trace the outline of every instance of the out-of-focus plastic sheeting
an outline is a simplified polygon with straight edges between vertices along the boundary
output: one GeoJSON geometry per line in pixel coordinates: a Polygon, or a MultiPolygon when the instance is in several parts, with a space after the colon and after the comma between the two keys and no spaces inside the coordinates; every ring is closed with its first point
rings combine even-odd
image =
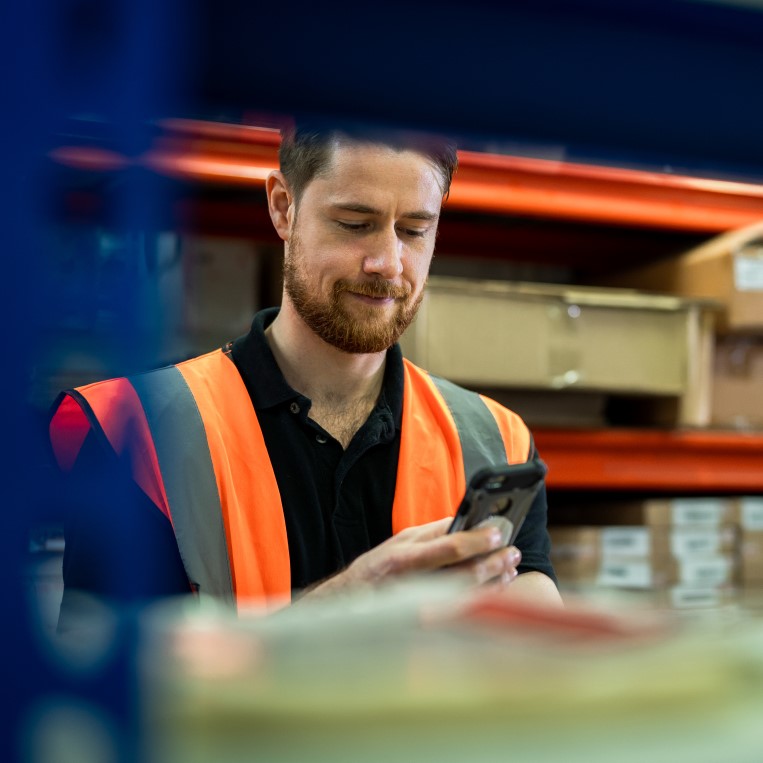
{"type": "Polygon", "coordinates": [[[236,618],[217,608],[158,609],[149,621],[143,668],[150,747],[157,760],[173,762],[266,760],[271,761],[384,762],[402,760],[454,763],[518,759],[566,763],[661,761],[701,763],[760,761],[763,749],[758,713],[763,694],[763,621],[742,614],[690,622],[663,618],[652,611],[609,606],[610,611],[573,603],[563,610],[547,610],[498,592],[467,593],[442,580],[429,579],[407,586],[313,602],[306,600],[274,616],[236,618]]]}

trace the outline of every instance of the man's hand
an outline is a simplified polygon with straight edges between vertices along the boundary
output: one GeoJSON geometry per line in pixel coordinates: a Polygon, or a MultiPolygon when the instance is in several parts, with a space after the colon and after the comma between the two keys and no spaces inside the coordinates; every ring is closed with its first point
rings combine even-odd
{"type": "Polygon", "coordinates": [[[304,595],[330,593],[357,586],[379,583],[391,577],[446,568],[471,576],[476,585],[497,579],[506,584],[516,577],[521,555],[516,547],[505,547],[506,539],[505,531],[499,526],[485,526],[462,532],[446,534],[453,519],[445,518],[434,522],[404,530],[357,558],[346,569],[306,592],[304,595]]]}

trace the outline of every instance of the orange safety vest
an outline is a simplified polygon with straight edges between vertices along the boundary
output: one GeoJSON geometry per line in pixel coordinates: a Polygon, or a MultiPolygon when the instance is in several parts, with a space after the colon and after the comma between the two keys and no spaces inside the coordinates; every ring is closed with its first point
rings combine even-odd
{"type": "MultiPolygon", "coordinates": [[[[291,592],[289,552],[281,498],[260,427],[246,387],[232,360],[221,349],[184,362],[131,377],[96,382],[67,392],[51,418],[50,437],[58,463],[64,471],[71,468],[90,428],[102,432],[115,454],[127,464],[135,482],[171,522],[189,582],[200,594],[211,594],[240,607],[250,604],[277,606],[288,602],[291,592]]],[[[392,533],[454,514],[465,490],[467,477],[486,464],[525,462],[529,456],[531,437],[520,417],[493,401],[431,375],[404,359],[404,391],[400,449],[392,517],[392,533]]]]}

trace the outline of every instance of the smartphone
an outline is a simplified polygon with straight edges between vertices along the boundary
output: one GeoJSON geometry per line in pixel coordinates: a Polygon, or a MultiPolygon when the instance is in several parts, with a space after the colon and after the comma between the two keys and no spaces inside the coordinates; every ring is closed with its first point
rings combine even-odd
{"type": "Polygon", "coordinates": [[[513,543],[535,498],[540,490],[547,471],[546,465],[537,457],[524,463],[487,467],[480,470],[471,477],[464,496],[447,533],[470,529],[492,516],[503,516],[510,522],[512,527],[508,545],[513,543]]]}

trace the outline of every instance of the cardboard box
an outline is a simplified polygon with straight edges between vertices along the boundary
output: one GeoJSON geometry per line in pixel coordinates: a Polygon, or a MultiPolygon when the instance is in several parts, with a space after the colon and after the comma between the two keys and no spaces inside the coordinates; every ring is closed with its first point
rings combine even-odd
{"type": "Polygon", "coordinates": [[[732,554],[716,554],[694,559],[678,559],[669,556],[657,557],[605,557],[598,560],[562,560],[552,559],[557,576],[562,587],[569,583],[575,585],[586,584],[604,588],[623,588],[641,590],[660,589],[677,585],[696,588],[714,588],[734,585],[738,577],[738,566],[736,556],[732,554]]]}
{"type": "Polygon", "coordinates": [[[735,520],[743,531],[759,531],[763,532],[763,496],[739,496],[734,499],[735,510],[736,514],[735,520]]]}
{"type": "Polygon", "coordinates": [[[432,372],[460,382],[479,386],[598,389],[682,395],[688,384],[684,367],[688,352],[687,325],[695,311],[688,303],[644,296],[622,290],[588,289],[495,281],[431,277],[417,320],[403,337],[403,349],[410,358],[432,372]]]}
{"type": "Polygon", "coordinates": [[[601,556],[601,527],[589,526],[566,526],[550,525],[548,529],[551,540],[551,553],[555,559],[562,561],[566,559],[583,559],[598,560],[601,556]]]}
{"type": "Polygon", "coordinates": [[[550,527],[552,562],[561,585],[584,583],[604,587],[639,589],[657,589],[675,585],[706,589],[735,584],[738,577],[737,528],[734,524],[716,527],[663,526],[639,527],[604,526],[550,527]]]}
{"type": "Polygon", "coordinates": [[[740,572],[742,584],[746,586],[763,586],[763,530],[743,530],[741,531],[740,546],[740,572]]]}
{"type": "Polygon", "coordinates": [[[208,351],[248,331],[254,314],[258,307],[260,266],[256,245],[248,239],[201,236],[184,236],[179,239],[180,254],[183,264],[183,328],[194,341],[194,351],[208,351]]]}
{"type": "Polygon", "coordinates": [[[680,255],[645,266],[622,272],[607,278],[607,284],[642,289],[691,298],[706,298],[717,300],[722,308],[718,323],[719,332],[754,332],[763,329],[763,221],[747,227],[722,234],[680,255]]]}
{"type": "Polygon", "coordinates": [[[619,587],[643,589],[662,588],[673,585],[681,585],[700,588],[719,587],[733,584],[736,579],[737,567],[735,555],[725,554],[718,554],[694,558],[677,559],[673,557],[625,558],[607,557],[602,559],[596,583],[600,587],[619,587]]]}
{"type": "Polygon", "coordinates": [[[745,589],[763,589],[763,496],[738,496],[735,501],[739,531],[740,581],[745,589]]]}
{"type": "Polygon", "coordinates": [[[679,559],[700,557],[718,554],[733,554],[737,551],[739,540],[737,524],[725,524],[716,526],[600,526],[550,526],[549,531],[552,542],[552,555],[563,560],[567,558],[598,559],[608,557],[659,557],[672,556],[679,559]]]}
{"type": "Polygon", "coordinates": [[[417,317],[400,340],[405,355],[431,372],[473,388],[570,389],[672,397],[682,400],[678,424],[704,425],[709,421],[713,334],[712,317],[697,302],[620,290],[467,279],[432,276],[417,317]]]}
{"type": "Polygon", "coordinates": [[[716,344],[714,356],[714,366],[711,396],[711,423],[717,426],[741,429],[763,429],[763,336],[755,338],[749,337],[730,336],[719,339],[716,344]]]}
{"type": "MultiPolygon", "coordinates": [[[[124,287],[129,290],[129,300],[121,307],[103,303],[103,309],[72,310],[74,318],[67,318],[51,332],[37,352],[34,375],[29,384],[28,399],[35,408],[46,411],[61,390],[176,362],[217,348],[249,330],[254,312],[259,308],[260,247],[248,239],[183,235],[169,230],[153,234],[124,234],[96,233],[94,241],[84,238],[79,245],[87,249],[97,246],[92,279],[105,281],[105,294],[116,288],[110,281],[127,266],[136,269],[124,287]],[[135,343],[128,351],[122,343],[114,341],[115,329],[128,330],[135,343]],[[129,304],[129,313],[120,313],[129,304]]],[[[73,280],[62,271],[62,285],[79,281],[79,275],[73,280]]],[[[68,296],[69,303],[77,302],[73,295],[68,296]]]]}

